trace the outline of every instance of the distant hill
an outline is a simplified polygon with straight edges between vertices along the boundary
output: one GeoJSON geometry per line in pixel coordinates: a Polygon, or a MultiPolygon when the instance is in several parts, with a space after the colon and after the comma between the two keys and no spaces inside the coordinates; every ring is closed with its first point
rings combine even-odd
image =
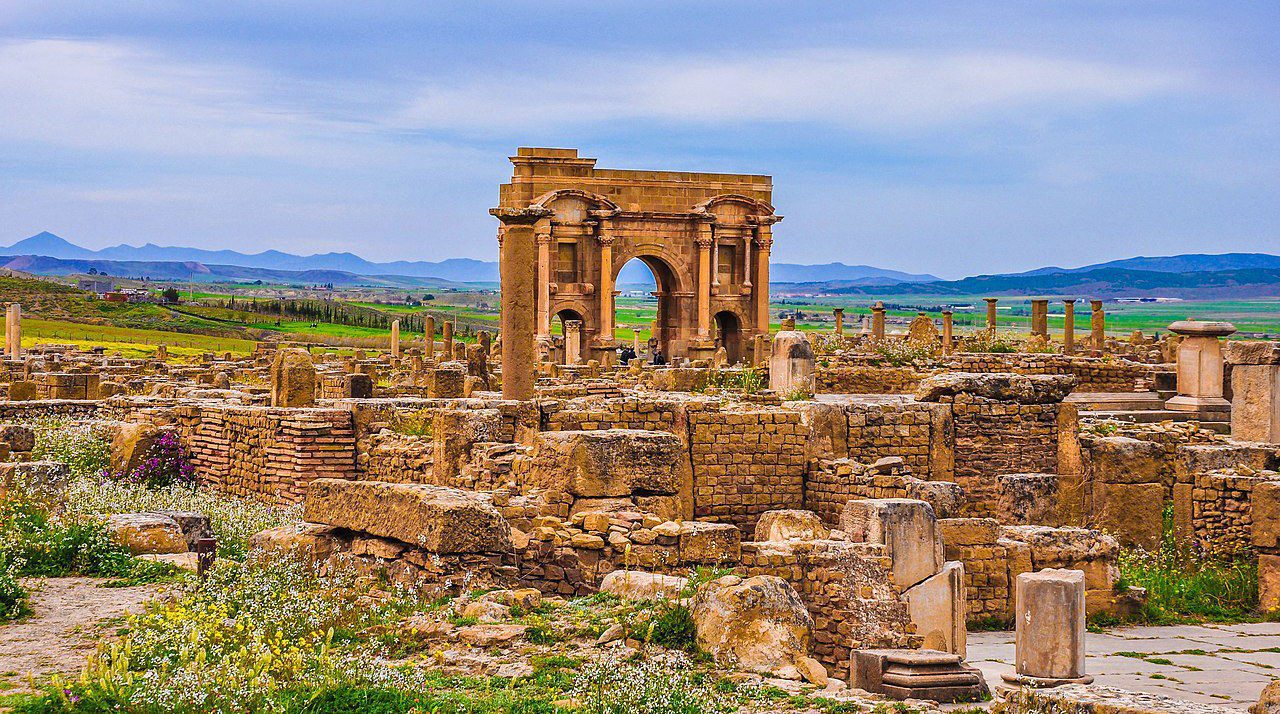
{"type": "Polygon", "coordinates": [[[1059,273],[1079,273],[1111,268],[1145,271],[1180,273],[1254,269],[1280,269],[1280,256],[1260,253],[1227,253],[1223,254],[1185,254],[1170,256],[1148,257],[1143,256],[1100,263],[1069,269],[1057,267],[1046,267],[1011,275],[1045,275],[1059,273]]]}
{"type": "Polygon", "coordinates": [[[336,286],[373,286],[415,288],[422,287],[427,288],[464,287],[460,283],[427,277],[384,275],[365,276],[338,270],[279,270],[229,265],[209,264],[193,261],[129,261],[69,259],[32,255],[21,255],[12,257],[0,257],[0,267],[32,274],[57,276],[89,273],[91,269],[104,275],[123,278],[148,278],[161,281],[202,282],[249,282],[260,281],[271,284],[307,285],[332,284],[336,286]]]}
{"type": "Polygon", "coordinates": [[[1049,274],[987,275],[970,277],[961,280],[924,283],[906,283],[872,286],[811,285],[812,291],[833,294],[911,294],[945,296],[950,295],[1031,295],[1077,297],[1178,297],[1188,299],[1211,299],[1280,296],[1280,267],[1176,273],[1116,268],[1102,268],[1081,272],[1057,272],[1049,274]]]}
{"type": "Polygon", "coordinates": [[[289,271],[336,271],[365,276],[390,275],[437,278],[443,281],[462,282],[498,282],[498,263],[467,259],[450,259],[439,262],[403,261],[375,263],[350,253],[331,253],[303,256],[272,250],[250,255],[230,250],[208,250],[195,248],[158,246],[150,243],[140,246],[119,245],[98,250],[86,249],[49,232],[42,232],[0,250],[0,254],[11,256],[29,255],[65,259],[82,259],[149,263],[160,262],[195,263],[289,271]]]}
{"type": "MultiPolygon", "coordinates": [[[[438,279],[453,282],[499,282],[498,264],[494,262],[457,258],[436,262],[419,261],[371,262],[351,253],[330,253],[302,256],[272,250],[254,254],[246,254],[235,251],[159,246],[149,243],[142,246],[119,245],[98,250],[86,249],[47,231],[19,241],[8,248],[0,248],[0,255],[17,256],[38,256],[68,260],[93,260],[135,263],[196,263],[208,266],[239,266],[277,271],[313,272],[318,271],[334,271],[361,276],[401,276],[438,279]]],[[[863,265],[847,265],[836,262],[820,265],[777,263],[771,264],[771,282],[845,281],[849,284],[859,284],[933,281],[940,278],[925,274],[913,274],[863,265]]],[[[624,267],[618,278],[618,284],[647,285],[654,283],[652,275],[642,263],[634,261],[624,267]]],[[[337,279],[320,282],[349,283],[337,279]]]]}

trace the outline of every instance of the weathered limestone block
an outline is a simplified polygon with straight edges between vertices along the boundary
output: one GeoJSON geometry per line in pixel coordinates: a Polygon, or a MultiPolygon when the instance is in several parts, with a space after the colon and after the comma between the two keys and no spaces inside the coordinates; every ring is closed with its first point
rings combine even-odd
{"type": "Polygon", "coordinates": [[[33,451],[35,444],[35,431],[27,426],[16,424],[0,426],[0,442],[6,443],[11,452],[27,453],[33,451]]]}
{"type": "Polygon", "coordinates": [[[744,579],[730,575],[707,583],[698,589],[691,606],[699,647],[723,662],[734,662],[737,667],[751,671],[779,675],[793,673],[798,678],[796,663],[808,654],[815,623],[797,593],[787,581],[774,576],[762,575],[744,579]]]}
{"type": "Polygon", "coordinates": [[[1016,675],[1011,681],[1056,684],[1085,680],[1085,577],[1083,571],[1046,569],[1035,573],[1021,573],[1016,580],[1016,675]]]}
{"type": "Polygon", "coordinates": [[[693,521],[680,522],[679,533],[679,556],[681,564],[712,564],[735,563],[741,559],[741,531],[731,524],[709,523],[693,521]]]}
{"type": "Polygon", "coordinates": [[[916,632],[924,638],[923,647],[965,656],[967,652],[965,570],[962,562],[951,561],[944,564],[939,572],[905,591],[902,597],[907,602],[911,620],[916,626],[916,632]]]}
{"type": "Polygon", "coordinates": [[[0,497],[13,488],[18,488],[24,493],[39,497],[51,497],[64,491],[70,480],[70,470],[67,464],[53,461],[34,461],[32,462],[0,462],[0,497]]]}
{"type": "Polygon", "coordinates": [[[178,522],[164,515],[148,513],[113,514],[106,520],[106,528],[113,541],[128,548],[133,555],[187,552],[188,547],[186,539],[178,522]]]}
{"type": "Polygon", "coordinates": [[[997,511],[1005,522],[1012,524],[1024,524],[1059,525],[1058,505],[1057,501],[1059,476],[1055,474],[1002,474],[997,476],[999,487],[997,511]]]}
{"type": "Polygon", "coordinates": [[[311,482],[305,501],[304,516],[308,522],[337,526],[418,546],[431,553],[465,553],[504,552],[511,549],[511,528],[492,504],[477,493],[436,486],[346,480],[322,478],[311,482]]]}
{"type": "Polygon", "coordinates": [[[306,350],[298,348],[285,348],[277,351],[271,370],[271,407],[304,407],[314,404],[317,378],[313,361],[310,354],[306,350]]]}
{"type": "Polygon", "coordinates": [[[1263,612],[1273,612],[1280,611],[1280,555],[1264,554],[1258,554],[1258,572],[1259,606],[1263,612]]]}
{"type": "Polygon", "coordinates": [[[327,559],[341,548],[341,541],[336,534],[337,527],[304,522],[285,525],[259,532],[250,537],[249,543],[250,549],[259,549],[272,553],[291,556],[305,560],[322,561],[327,559]]]}
{"type": "Polygon", "coordinates": [[[374,393],[374,384],[373,380],[369,375],[361,373],[354,373],[343,376],[343,396],[347,398],[372,398],[374,393]]]}
{"type": "Polygon", "coordinates": [[[114,431],[110,445],[110,467],[113,473],[129,473],[142,465],[155,443],[161,437],[161,430],[149,423],[130,423],[122,426],[114,431]]]}
{"type": "Polygon", "coordinates": [[[841,513],[839,527],[850,541],[883,544],[893,564],[892,571],[894,583],[904,591],[938,572],[944,561],[941,535],[932,507],[926,502],[909,499],[867,499],[849,501],[841,513]]]}
{"type": "Polygon", "coordinates": [[[1231,434],[1236,439],[1269,443],[1280,443],[1280,342],[1240,342],[1227,342],[1224,352],[1227,363],[1232,365],[1231,376],[1232,395],[1231,434]]]}
{"type": "Polygon", "coordinates": [[[599,586],[601,592],[609,593],[625,599],[634,600],[677,599],[688,584],[687,578],[640,571],[616,570],[605,575],[599,586]]]}
{"type": "Polygon", "coordinates": [[[1250,707],[1249,714],[1280,714],[1280,680],[1276,680],[1268,684],[1261,694],[1258,701],[1250,707]]]}
{"type": "Polygon", "coordinates": [[[549,487],[563,487],[564,491],[579,497],[623,497],[639,491],[649,494],[676,494],[680,486],[680,467],[684,451],[677,436],[667,432],[626,429],[609,429],[593,431],[552,431],[539,434],[533,459],[541,473],[530,475],[534,482],[549,487]]]}
{"type": "Polygon", "coordinates": [[[1084,572],[1087,590],[1111,590],[1118,576],[1116,561],[1120,546],[1115,538],[1099,531],[1081,528],[1054,528],[1042,526],[1009,526],[1001,528],[1001,538],[1029,545],[1033,570],[1068,568],[1084,572]]]}
{"type": "Polygon", "coordinates": [[[469,459],[472,447],[479,442],[496,441],[502,428],[502,413],[496,409],[448,409],[439,411],[432,417],[433,461],[434,474],[441,480],[452,479],[458,475],[469,459]]]}
{"type": "Polygon", "coordinates": [[[922,381],[915,394],[917,400],[923,402],[937,402],[945,397],[968,394],[998,401],[1009,401],[1026,404],[1044,404],[1061,402],[1077,384],[1075,376],[1055,375],[1026,375],[1010,373],[989,373],[985,374],[954,372],[929,377],[922,381]]]}
{"type": "Polygon", "coordinates": [[[819,540],[827,538],[830,531],[822,522],[818,515],[812,511],[795,509],[785,509],[765,512],[757,522],[754,537],[756,541],[819,540]]]}
{"type": "Polygon", "coordinates": [[[10,383],[9,387],[8,396],[9,401],[29,401],[37,399],[38,395],[37,390],[37,386],[34,382],[26,381],[15,381],[10,383]]]}
{"type": "Polygon", "coordinates": [[[147,511],[146,514],[154,514],[170,518],[178,523],[190,550],[195,550],[197,541],[203,538],[212,538],[214,534],[209,517],[203,513],[191,511],[165,510],[147,511]]]}
{"type": "Polygon", "coordinates": [[[1093,487],[1094,513],[1093,525],[1112,535],[1122,544],[1153,550],[1159,546],[1163,530],[1163,508],[1164,487],[1159,483],[1095,483],[1093,487]]]}
{"type": "Polygon", "coordinates": [[[466,366],[460,363],[447,363],[427,371],[427,396],[431,398],[461,398],[465,396],[466,375],[466,366]]]}

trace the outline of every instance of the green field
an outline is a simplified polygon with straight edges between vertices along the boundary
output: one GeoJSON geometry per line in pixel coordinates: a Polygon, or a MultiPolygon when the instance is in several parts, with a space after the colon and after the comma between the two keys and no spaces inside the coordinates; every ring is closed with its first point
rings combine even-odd
{"type": "Polygon", "coordinates": [[[24,318],[22,322],[23,330],[23,344],[28,347],[40,344],[70,344],[82,349],[104,347],[110,352],[119,351],[123,356],[134,357],[154,355],[157,345],[165,344],[171,356],[195,356],[206,352],[248,354],[252,352],[255,343],[250,340],[207,336],[166,331],[129,328],[37,319],[24,318]]]}

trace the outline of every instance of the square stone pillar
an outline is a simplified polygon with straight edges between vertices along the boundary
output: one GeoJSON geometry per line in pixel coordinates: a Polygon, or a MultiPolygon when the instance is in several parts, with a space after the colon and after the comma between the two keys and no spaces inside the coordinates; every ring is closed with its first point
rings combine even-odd
{"type": "Polygon", "coordinates": [[[1071,683],[1090,683],[1093,678],[1085,674],[1085,636],[1086,620],[1084,571],[1078,570],[1044,569],[1038,572],[1018,574],[1016,585],[1016,631],[1015,635],[1016,659],[1016,674],[1002,676],[1009,683],[1035,687],[1051,687],[1071,683]]]}
{"type": "Polygon", "coordinates": [[[1231,436],[1238,440],[1280,444],[1280,342],[1259,342],[1229,341],[1225,347],[1225,362],[1232,365],[1231,436]]]}
{"type": "Polygon", "coordinates": [[[1178,349],[1177,362],[1177,382],[1178,394],[1165,403],[1167,409],[1178,411],[1226,410],[1231,405],[1224,397],[1223,381],[1224,367],[1220,338],[1234,333],[1236,329],[1232,323],[1185,320],[1169,324],[1169,331],[1185,336],[1178,349]]]}
{"type": "Polygon", "coordinates": [[[1074,351],[1075,340],[1074,335],[1074,299],[1067,299],[1063,301],[1064,309],[1063,352],[1063,354],[1072,354],[1074,351]]]}
{"type": "Polygon", "coordinates": [[[997,308],[998,298],[984,298],[986,305],[986,328],[989,330],[995,330],[997,323],[997,308]]]}
{"type": "Polygon", "coordinates": [[[1048,303],[1048,299],[1033,299],[1031,302],[1031,334],[1037,336],[1048,338],[1048,325],[1047,321],[1048,303]]]}
{"type": "Polygon", "coordinates": [[[1105,316],[1102,300],[1090,300],[1091,314],[1091,347],[1095,356],[1101,355],[1105,350],[1105,316]]]}

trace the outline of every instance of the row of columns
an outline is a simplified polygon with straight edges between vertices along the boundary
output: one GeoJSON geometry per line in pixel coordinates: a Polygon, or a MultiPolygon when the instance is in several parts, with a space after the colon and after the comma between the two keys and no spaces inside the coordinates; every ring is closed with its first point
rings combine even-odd
{"type": "MultiPolygon", "coordinates": [[[[1105,339],[1105,314],[1102,300],[1091,300],[1091,336],[1094,349],[1100,350],[1105,339]]],[[[1048,299],[1033,299],[1032,303],[1031,334],[1049,339],[1048,320],[1048,299]]],[[[1063,299],[1064,315],[1063,343],[1065,352],[1073,351],[1075,344],[1074,325],[1075,313],[1075,299],[1063,299]]],[[[882,301],[877,301],[871,308],[871,338],[882,341],[885,337],[886,309],[882,301]]],[[[986,305],[986,328],[993,331],[996,327],[998,298],[984,298],[986,305]]],[[[943,310],[944,350],[949,352],[953,330],[953,313],[949,310],[943,310]]],[[[833,308],[836,323],[835,330],[837,336],[844,336],[844,308],[833,308]]]]}
{"type": "MultiPolygon", "coordinates": [[[[768,295],[769,261],[772,244],[772,224],[767,217],[761,217],[753,227],[752,234],[743,238],[744,249],[743,256],[744,276],[743,285],[749,292],[753,288],[752,275],[752,261],[754,256],[756,280],[755,284],[761,286],[760,291],[754,292],[756,307],[755,319],[757,332],[765,333],[769,331],[768,295]],[[752,249],[753,243],[756,249],[753,257],[752,249]]],[[[698,250],[697,335],[698,339],[711,339],[711,297],[719,292],[719,243],[713,221],[705,220],[698,224],[698,237],[694,240],[698,250]]]]}

